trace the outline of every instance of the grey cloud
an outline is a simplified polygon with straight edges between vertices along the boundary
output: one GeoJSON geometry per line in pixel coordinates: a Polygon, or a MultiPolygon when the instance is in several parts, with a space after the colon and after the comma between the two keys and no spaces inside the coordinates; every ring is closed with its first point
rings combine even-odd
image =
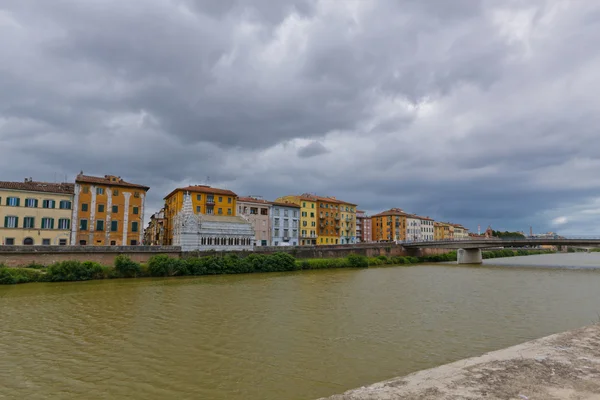
{"type": "Polygon", "coordinates": [[[309,144],[299,149],[297,154],[301,158],[308,158],[328,153],[330,152],[324,145],[316,141],[314,141],[309,144]]]}

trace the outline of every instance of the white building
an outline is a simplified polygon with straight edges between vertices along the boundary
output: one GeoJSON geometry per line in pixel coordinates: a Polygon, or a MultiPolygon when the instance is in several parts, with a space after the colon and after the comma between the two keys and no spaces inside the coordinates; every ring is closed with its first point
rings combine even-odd
{"type": "Polygon", "coordinates": [[[434,223],[433,219],[412,214],[407,214],[406,237],[406,241],[412,242],[413,241],[434,241],[434,223]]]}
{"type": "Polygon", "coordinates": [[[433,241],[434,239],[434,220],[428,217],[420,217],[421,219],[421,236],[423,241],[433,241]]]}
{"type": "Polygon", "coordinates": [[[273,202],[272,207],[271,219],[272,233],[271,244],[274,246],[299,246],[299,228],[300,206],[291,203],[273,202]]]}
{"type": "Polygon", "coordinates": [[[226,216],[195,214],[193,210],[191,195],[187,192],[184,196],[184,203],[181,211],[175,215],[173,226],[173,246],[181,246],[182,251],[196,251],[215,250],[220,251],[243,250],[253,250],[254,230],[251,223],[242,217],[236,216],[226,216]]]}

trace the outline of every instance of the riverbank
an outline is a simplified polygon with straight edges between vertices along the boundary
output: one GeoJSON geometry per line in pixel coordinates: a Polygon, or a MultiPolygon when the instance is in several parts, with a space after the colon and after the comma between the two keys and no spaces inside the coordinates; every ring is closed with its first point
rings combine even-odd
{"type": "MultiPolygon", "coordinates": [[[[305,259],[297,259],[287,253],[278,253],[270,255],[252,254],[245,257],[229,254],[223,254],[201,257],[193,257],[182,259],[161,255],[152,256],[147,264],[138,263],[123,254],[116,258],[114,266],[107,266],[96,262],[64,261],[55,263],[49,266],[34,264],[17,267],[7,267],[0,264],[0,284],[16,284],[38,282],[54,282],[77,281],[124,278],[192,276],[256,273],[342,268],[364,268],[387,265],[394,266],[441,262],[456,261],[456,252],[419,257],[387,256],[369,257],[352,254],[343,258],[305,259]]],[[[498,250],[484,253],[486,258],[509,257],[524,255],[545,254],[549,251],[539,250],[498,250]]]]}
{"type": "Polygon", "coordinates": [[[576,330],[553,335],[515,346],[438,367],[417,372],[409,375],[349,391],[343,394],[325,398],[321,400],[364,400],[405,399],[442,400],[449,399],[523,399],[528,400],[541,399],[574,399],[587,400],[600,399],[600,323],[576,330]]]}

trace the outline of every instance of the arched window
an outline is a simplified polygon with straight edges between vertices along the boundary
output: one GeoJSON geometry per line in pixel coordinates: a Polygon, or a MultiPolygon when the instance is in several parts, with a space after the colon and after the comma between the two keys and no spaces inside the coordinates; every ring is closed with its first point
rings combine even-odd
{"type": "Polygon", "coordinates": [[[32,238],[28,237],[23,240],[23,245],[34,245],[34,240],[32,238]]]}

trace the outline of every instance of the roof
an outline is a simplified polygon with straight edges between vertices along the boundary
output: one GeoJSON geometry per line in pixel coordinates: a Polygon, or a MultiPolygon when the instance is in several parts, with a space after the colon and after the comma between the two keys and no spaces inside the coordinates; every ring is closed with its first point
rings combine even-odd
{"type": "Polygon", "coordinates": [[[411,218],[416,219],[432,221],[434,220],[428,217],[425,217],[413,214],[408,214],[407,216],[411,218]]]}
{"type": "Polygon", "coordinates": [[[305,198],[312,201],[318,201],[331,203],[338,204],[342,204],[354,206],[358,205],[338,199],[334,197],[326,197],[314,195],[306,193],[300,196],[300,198],[305,198]]]}
{"type": "Polygon", "coordinates": [[[376,217],[391,216],[405,216],[409,215],[401,209],[397,208],[392,208],[392,209],[384,211],[380,213],[374,215],[370,218],[376,217]]]}
{"type": "Polygon", "coordinates": [[[206,185],[192,185],[187,187],[179,188],[175,189],[164,198],[170,197],[179,191],[184,191],[196,193],[217,194],[230,196],[237,197],[237,194],[232,191],[224,189],[214,188],[210,186],[206,185]]]}
{"type": "Polygon", "coordinates": [[[201,214],[199,216],[202,221],[212,222],[229,223],[235,223],[251,225],[251,223],[245,219],[239,216],[226,216],[210,214],[201,214]]]}
{"type": "Polygon", "coordinates": [[[110,186],[126,187],[131,188],[136,188],[142,190],[148,191],[150,188],[147,186],[127,182],[117,176],[106,175],[103,177],[97,177],[78,174],[75,180],[76,183],[83,183],[98,184],[110,186]]]}
{"type": "Polygon", "coordinates": [[[271,202],[272,205],[282,207],[288,207],[297,208],[301,208],[300,206],[293,203],[285,202],[279,202],[273,201],[275,202],[271,202]]]}
{"type": "Polygon", "coordinates": [[[259,204],[271,205],[273,203],[271,202],[263,199],[259,199],[251,197],[238,197],[238,202],[254,203],[259,204]]]}
{"type": "Polygon", "coordinates": [[[14,182],[0,181],[0,189],[5,189],[26,191],[39,192],[51,193],[64,194],[74,194],[74,183],[59,183],[37,182],[32,181],[22,182],[14,182]]]}

